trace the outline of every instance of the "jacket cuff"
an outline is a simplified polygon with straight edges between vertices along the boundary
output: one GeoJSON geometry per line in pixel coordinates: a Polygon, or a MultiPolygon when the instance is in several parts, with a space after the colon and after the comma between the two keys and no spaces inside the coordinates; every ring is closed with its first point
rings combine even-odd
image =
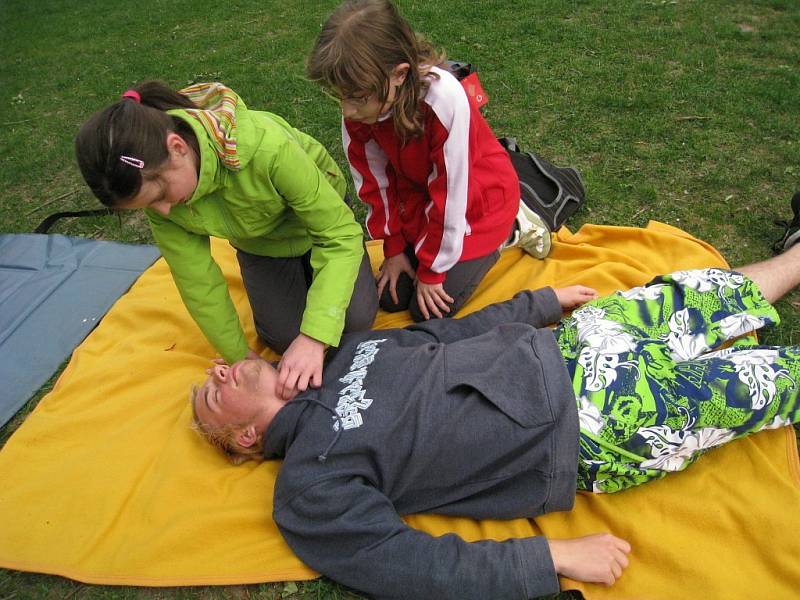
{"type": "Polygon", "coordinates": [[[398,235],[393,235],[383,239],[383,253],[385,258],[390,258],[403,252],[407,244],[403,237],[398,235]]]}
{"type": "Polygon", "coordinates": [[[328,346],[338,346],[340,342],[344,325],[344,316],[340,319],[336,319],[337,322],[330,320],[321,319],[314,315],[304,314],[300,327],[300,332],[307,336],[316,340],[328,346]]]}
{"type": "Polygon", "coordinates": [[[244,345],[240,345],[235,348],[227,348],[219,350],[221,355],[228,365],[232,365],[237,362],[246,358],[247,354],[250,349],[246,342],[244,345]]]}
{"type": "Polygon", "coordinates": [[[427,284],[434,284],[443,283],[446,279],[446,273],[437,273],[420,264],[417,266],[416,273],[418,280],[427,284]]]}
{"type": "Polygon", "coordinates": [[[553,288],[546,287],[532,292],[534,299],[534,304],[540,312],[544,323],[548,325],[556,323],[564,317],[564,313],[553,288]]]}
{"type": "Polygon", "coordinates": [[[561,590],[547,539],[543,536],[524,538],[518,540],[519,544],[515,546],[518,555],[521,568],[521,577],[525,589],[526,597],[531,598],[556,594],[561,590]]]}

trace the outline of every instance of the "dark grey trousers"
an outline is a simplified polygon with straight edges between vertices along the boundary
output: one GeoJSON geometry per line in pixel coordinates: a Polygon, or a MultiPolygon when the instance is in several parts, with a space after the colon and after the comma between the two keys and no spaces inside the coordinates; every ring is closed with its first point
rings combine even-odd
{"type": "MultiPolygon", "coordinates": [[[[488,271],[497,261],[500,255],[498,250],[486,256],[457,263],[447,273],[447,277],[443,285],[444,289],[454,300],[450,307],[450,312],[442,314],[447,317],[453,317],[463,305],[472,295],[479,284],[488,271]]],[[[416,298],[414,280],[403,272],[398,279],[396,289],[398,300],[397,305],[392,300],[388,284],[385,287],[380,299],[380,307],[387,312],[397,312],[408,309],[413,320],[417,322],[424,320],[416,298]]],[[[411,245],[407,245],[404,252],[411,262],[412,267],[416,270],[418,262],[411,245]]]]}
{"type": "MultiPolygon", "coordinates": [[[[306,296],[312,281],[313,271],[310,262],[311,250],[301,257],[281,258],[254,255],[237,249],[237,255],[244,284],[251,305],[257,334],[273,350],[282,354],[300,332],[300,326],[306,305],[306,296]]],[[[365,250],[346,316],[344,332],[367,330],[372,326],[378,307],[378,301],[375,284],[368,256],[365,250]]]]}

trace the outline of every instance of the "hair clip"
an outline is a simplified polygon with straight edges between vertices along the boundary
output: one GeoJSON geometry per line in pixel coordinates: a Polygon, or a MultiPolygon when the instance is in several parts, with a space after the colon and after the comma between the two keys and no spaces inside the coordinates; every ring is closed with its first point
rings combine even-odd
{"type": "Polygon", "coordinates": [[[121,96],[122,99],[132,99],[137,103],[141,103],[141,96],[136,90],[132,89],[127,89],[121,96]]]}
{"type": "Polygon", "coordinates": [[[121,155],[119,160],[128,165],[139,169],[143,169],[144,165],[144,161],[140,159],[135,158],[124,155],[121,155]]]}

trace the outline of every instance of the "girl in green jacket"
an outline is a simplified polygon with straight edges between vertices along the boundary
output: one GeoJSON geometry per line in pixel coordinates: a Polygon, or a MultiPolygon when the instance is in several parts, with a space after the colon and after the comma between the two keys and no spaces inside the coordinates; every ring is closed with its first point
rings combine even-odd
{"type": "Polygon", "coordinates": [[[363,245],[362,231],[343,199],[347,185],[339,168],[321,144],[272,113],[250,111],[234,92],[220,83],[197,84],[176,92],[158,82],[146,82],[124,93],[121,100],[94,114],[83,126],[76,137],[76,154],[82,175],[96,197],[106,206],[124,209],[144,208],[155,239],[170,269],[185,305],[209,341],[229,364],[257,354],[249,348],[222,273],[210,254],[209,235],[226,239],[235,247],[259,336],[274,350],[283,355],[279,365],[278,393],[283,396],[321,384],[324,348],[338,345],[342,332],[369,329],[377,309],[374,281],[363,245]]]}

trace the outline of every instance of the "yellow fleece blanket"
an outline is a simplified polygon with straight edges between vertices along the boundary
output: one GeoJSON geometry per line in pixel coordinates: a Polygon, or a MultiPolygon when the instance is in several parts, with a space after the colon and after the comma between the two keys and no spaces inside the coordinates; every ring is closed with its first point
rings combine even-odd
{"type": "MultiPolygon", "coordinates": [[[[271,520],[271,495],[278,462],[232,466],[190,429],[189,386],[202,381],[213,352],[182,305],[165,264],[161,259],[119,301],[75,353],[56,385],[0,452],[0,567],[57,574],[86,582],[156,586],[245,583],[313,578],[316,574],[294,557],[271,520]]],[[[800,591],[800,471],[792,428],[761,433],[710,452],[687,471],[621,494],[602,496],[580,493],[573,512],[507,522],[421,516],[410,517],[408,522],[437,536],[452,530],[468,540],[544,534],[557,537],[610,531],[632,542],[631,564],[622,579],[611,588],[562,580],[563,589],[581,588],[586,598],[795,598],[800,591]]],[[[511,297],[520,288],[585,283],[604,293],[644,283],[657,274],[671,270],[726,264],[713,248],[672,227],[653,222],[644,229],[587,225],[574,235],[562,228],[547,261],[536,261],[515,250],[506,251],[464,311],[511,297]]],[[[257,344],[233,251],[226,243],[214,242],[213,250],[227,277],[251,344],[257,344]]],[[[406,314],[379,316],[377,328],[407,324],[406,314]]],[[[373,244],[369,249],[375,264],[381,250],[373,244]]]]}

